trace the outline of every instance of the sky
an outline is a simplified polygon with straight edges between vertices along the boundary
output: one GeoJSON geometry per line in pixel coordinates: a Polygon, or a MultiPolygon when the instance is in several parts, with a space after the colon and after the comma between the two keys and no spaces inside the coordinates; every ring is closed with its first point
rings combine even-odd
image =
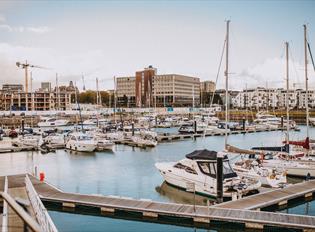
{"type": "MultiPolygon", "coordinates": [[[[202,80],[216,80],[226,32],[226,20],[230,19],[229,72],[229,88],[236,90],[260,86],[265,87],[285,87],[285,55],[284,42],[289,41],[290,71],[290,87],[304,87],[304,71],[303,23],[307,25],[309,43],[315,54],[315,1],[292,0],[271,1],[157,1],[127,1],[0,1],[0,84],[9,83],[24,83],[24,71],[16,66],[17,61],[44,67],[48,69],[32,68],[33,89],[38,88],[43,81],[51,81],[54,86],[57,72],[59,84],[67,84],[72,79],[81,90],[83,85],[81,75],[85,76],[85,84],[88,89],[96,89],[95,78],[99,79],[100,90],[112,89],[114,84],[113,76],[133,76],[135,72],[153,64],[159,74],[174,73],[199,77],[202,80]]],[[[219,73],[217,88],[223,88],[225,81],[223,74],[225,66],[225,57],[219,73]]],[[[311,88],[315,88],[315,72],[309,59],[309,80],[311,88]]]]}

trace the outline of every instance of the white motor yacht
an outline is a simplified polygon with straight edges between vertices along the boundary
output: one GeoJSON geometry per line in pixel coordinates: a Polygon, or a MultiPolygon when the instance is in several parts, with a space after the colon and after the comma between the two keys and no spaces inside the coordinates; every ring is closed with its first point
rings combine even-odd
{"type": "Polygon", "coordinates": [[[53,133],[54,134],[49,134],[49,135],[43,138],[43,142],[50,144],[56,145],[60,145],[65,144],[65,135],[61,134],[57,134],[53,133]]]}
{"type": "Polygon", "coordinates": [[[143,145],[149,147],[153,147],[157,146],[157,141],[153,138],[149,136],[132,136],[131,138],[132,142],[137,143],[135,144],[143,145]]]}
{"type": "Polygon", "coordinates": [[[41,138],[40,136],[30,135],[26,134],[26,135],[17,137],[17,140],[12,141],[12,144],[19,147],[27,146],[30,147],[39,147],[41,142],[41,138]]]}
{"type": "Polygon", "coordinates": [[[68,126],[69,124],[69,120],[59,119],[46,117],[42,117],[39,123],[38,122],[38,126],[42,128],[45,127],[55,127],[53,128],[57,127],[68,126]]]}
{"type": "MultiPolygon", "coordinates": [[[[216,171],[217,165],[217,151],[211,151],[204,149],[206,150],[198,150],[186,155],[186,157],[178,162],[156,163],[155,165],[167,183],[185,190],[187,191],[192,182],[194,184],[196,193],[212,197],[216,197],[217,193],[216,187],[217,183],[216,177],[217,173],[216,171]]],[[[234,193],[242,196],[253,192],[257,192],[259,187],[261,186],[261,182],[255,178],[250,178],[246,177],[240,178],[231,166],[227,156],[224,156],[223,165],[223,188],[224,192],[222,196],[231,198],[234,193]]]]}
{"type": "Polygon", "coordinates": [[[97,142],[97,146],[96,150],[99,151],[105,151],[103,150],[113,151],[114,149],[115,143],[110,140],[102,138],[95,138],[95,139],[97,142]]]}
{"type": "Polygon", "coordinates": [[[96,141],[90,136],[85,133],[81,132],[75,132],[70,134],[68,140],[66,144],[66,148],[70,150],[78,151],[83,152],[90,152],[94,151],[97,147],[97,141],[96,141]]]}

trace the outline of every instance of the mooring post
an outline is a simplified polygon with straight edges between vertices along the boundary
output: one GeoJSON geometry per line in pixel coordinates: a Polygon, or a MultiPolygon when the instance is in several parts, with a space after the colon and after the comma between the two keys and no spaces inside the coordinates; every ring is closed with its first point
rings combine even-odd
{"type": "Polygon", "coordinates": [[[194,121],[194,134],[198,133],[197,132],[197,123],[195,119],[194,121]]]}
{"type": "Polygon", "coordinates": [[[132,136],[134,136],[134,122],[132,122],[131,126],[132,124],[132,136]]]}
{"type": "Polygon", "coordinates": [[[24,119],[22,119],[21,123],[22,131],[23,136],[24,134],[24,122],[25,124],[24,119]]]}
{"type": "Polygon", "coordinates": [[[243,117],[242,122],[243,131],[245,131],[246,127],[245,129],[245,117],[243,117]]]}
{"type": "Polygon", "coordinates": [[[281,128],[283,131],[284,123],[284,119],[282,115],[281,117],[281,128]]]}
{"type": "Polygon", "coordinates": [[[224,157],[222,153],[220,152],[218,152],[217,155],[217,203],[222,203],[223,201],[223,157],[224,157]]]}

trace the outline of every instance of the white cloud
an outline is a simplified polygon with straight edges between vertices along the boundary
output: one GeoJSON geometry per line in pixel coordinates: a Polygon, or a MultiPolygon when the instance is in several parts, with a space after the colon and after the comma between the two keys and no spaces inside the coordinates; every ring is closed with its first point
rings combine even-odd
{"type": "Polygon", "coordinates": [[[27,27],[26,30],[32,32],[40,34],[46,33],[52,30],[48,27],[44,26],[41,27],[27,27]]]}
{"type": "Polygon", "coordinates": [[[6,18],[5,15],[4,15],[0,13],[0,23],[2,23],[6,22],[6,18]]]}
{"type": "MultiPolygon", "coordinates": [[[[33,27],[27,27],[21,26],[17,27],[13,27],[7,24],[0,24],[0,29],[7,30],[5,31],[12,32],[17,32],[21,33],[26,32],[30,32],[39,34],[43,34],[48,32],[52,30],[50,28],[45,26],[33,27]]],[[[1,19],[0,17],[0,21],[1,23],[1,19]]]]}
{"type": "Polygon", "coordinates": [[[49,68],[51,69],[41,69],[35,68],[31,69],[33,76],[33,87],[37,89],[42,81],[49,81],[55,84],[55,76],[58,72],[60,85],[68,84],[70,80],[75,81],[80,89],[83,85],[81,77],[84,74],[87,88],[95,88],[95,79],[97,76],[100,80],[100,89],[107,89],[111,88],[112,84],[108,84],[111,80],[112,74],[108,73],[107,66],[103,63],[106,58],[104,52],[98,50],[94,50],[82,52],[74,52],[70,54],[62,51],[58,51],[48,48],[29,47],[21,46],[15,46],[5,43],[0,43],[0,67],[1,73],[0,80],[0,84],[9,83],[19,83],[24,84],[24,71],[15,66],[17,61],[22,62],[26,60],[31,64],[49,68]]]}
{"type": "MultiPolygon", "coordinates": [[[[243,70],[239,73],[235,75],[231,75],[231,85],[235,89],[243,89],[247,85],[248,88],[256,87],[258,86],[263,87],[267,86],[273,88],[285,88],[285,79],[286,75],[285,71],[286,69],[285,62],[285,58],[269,58],[263,62],[243,70]]],[[[300,87],[304,87],[304,66],[301,64],[290,59],[289,64],[289,78],[290,88],[299,86],[300,87]]],[[[310,69],[310,74],[311,76],[313,71],[310,69]]],[[[311,87],[314,85],[311,83],[311,87]]]]}

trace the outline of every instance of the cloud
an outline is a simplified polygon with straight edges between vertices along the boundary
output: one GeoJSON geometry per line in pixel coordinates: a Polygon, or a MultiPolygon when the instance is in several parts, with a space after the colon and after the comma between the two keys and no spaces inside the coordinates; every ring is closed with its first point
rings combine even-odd
{"type": "MultiPolygon", "coordinates": [[[[251,67],[241,70],[241,72],[231,77],[231,85],[236,89],[244,89],[246,84],[248,88],[251,88],[259,86],[264,87],[267,85],[272,88],[285,88],[286,68],[285,58],[269,58],[260,63],[255,65],[251,67]]],[[[289,59],[289,79],[290,87],[297,86],[303,86],[304,82],[304,66],[300,63],[289,59]]]]}
{"type": "MultiPolygon", "coordinates": [[[[26,32],[30,32],[39,34],[43,34],[51,31],[51,29],[50,28],[45,26],[33,27],[27,27],[21,26],[17,27],[13,27],[7,24],[0,24],[0,29],[7,30],[5,31],[12,32],[17,32],[21,33],[26,32]]],[[[1,21],[1,15],[0,17],[0,23],[1,21]]]]}
{"type": "Polygon", "coordinates": [[[49,81],[54,85],[56,78],[56,73],[58,73],[59,85],[67,85],[70,80],[76,82],[78,87],[82,89],[83,85],[82,80],[82,75],[86,76],[85,77],[86,88],[95,89],[95,78],[98,77],[100,81],[100,89],[111,89],[112,74],[108,72],[108,66],[104,64],[104,60],[108,59],[103,51],[99,50],[95,50],[67,53],[61,50],[57,50],[43,47],[35,47],[17,46],[5,43],[0,43],[0,68],[1,72],[0,81],[0,85],[6,83],[19,83],[24,85],[24,71],[15,66],[17,61],[22,62],[26,60],[31,64],[49,68],[51,69],[43,69],[33,68],[31,69],[33,77],[33,89],[40,87],[40,82],[49,81]]]}
{"type": "Polygon", "coordinates": [[[6,18],[5,15],[4,15],[0,13],[0,23],[2,23],[6,22],[6,18]]]}

